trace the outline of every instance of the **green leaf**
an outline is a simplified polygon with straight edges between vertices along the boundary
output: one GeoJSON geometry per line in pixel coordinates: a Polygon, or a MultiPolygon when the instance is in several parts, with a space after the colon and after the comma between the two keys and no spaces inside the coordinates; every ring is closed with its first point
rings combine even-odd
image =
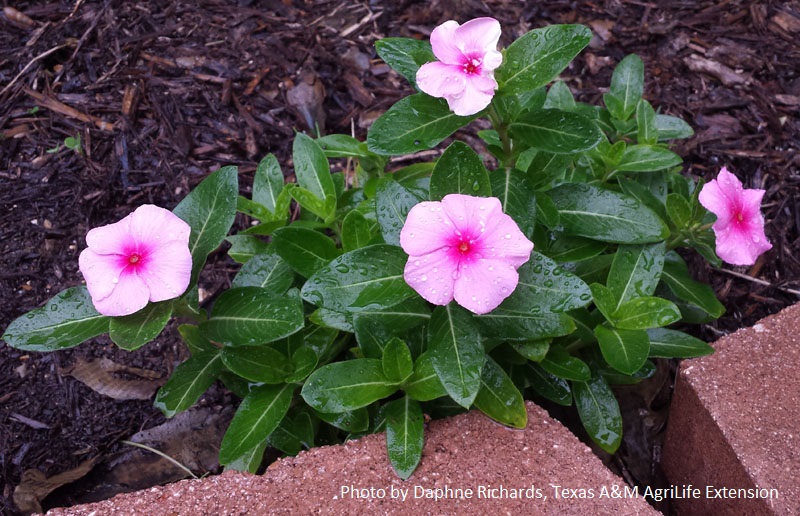
{"type": "Polygon", "coordinates": [[[399,383],[405,381],[413,373],[413,360],[409,349],[405,342],[398,338],[392,338],[386,344],[383,351],[382,362],[384,374],[388,380],[399,383]]]}
{"type": "Polygon", "coordinates": [[[333,179],[330,173],[330,167],[324,152],[313,139],[302,133],[296,133],[293,147],[293,162],[298,185],[309,192],[323,203],[327,210],[327,216],[321,216],[324,220],[335,211],[336,201],[336,194],[333,179]]]}
{"type": "Polygon", "coordinates": [[[536,216],[536,193],[525,174],[513,169],[501,169],[490,173],[490,189],[500,201],[504,212],[516,222],[522,232],[530,238],[533,233],[536,216]]]}
{"type": "Polygon", "coordinates": [[[287,376],[285,381],[299,383],[304,381],[315,369],[319,362],[319,354],[311,347],[307,345],[303,345],[295,350],[291,357],[292,372],[287,376]]]}
{"type": "Polygon", "coordinates": [[[11,347],[28,351],[52,351],[76,346],[84,341],[108,331],[110,318],[100,314],[95,310],[87,289],[82,286],[66,289],[49,300],[45,305],[19,317],[10,323],[3,335],[3,339],[11,347]]]}
{"type": "Polygon", "coordinates": [[[354,330],[351,313],[345,313],[327,309],[325,308],[317,308],[309,317],[309,321],[321,327],[331,328],[352,333],[354,332],[354,330]]]}
{"type": "Polygon", "coordinates": [[[614,328],[609,328],[601,325],[596,327],[594,331],[598,341],[602,355],[611,367],[625,374],[633,374],[643,366],[648,356],[650,344],[647,332],[640,330],[629,330],[614,328]]]}
{"type": "Polygon", "coordinates": [[[489,356],[483,367],[481,378],[481,387],[474,401],[475,406],[491,418],[505,425],[517,428],[525,428],[527,421],[527,413],[522,395],[503,369],[489,356]]]}
{"type": "Polygon", "coordinates": [[[528,378],[531,387],[539,395],[547,399],[563,406],[570,406],[572,403],[572,393],[568,381],[561,378],[546,371],[538,364],[529,364],[529,368],[530,374],[528,378]]]}
{"type": "Polygon", "coordinates": [[[609,93],[604,95],[604,99],[606,106],[615,119],[625,121],[633,114],[642,96],[644,87],[644,65],[640,57],[634,54],[629,54],[618,64],[613,73],[609,93]]]}
{"type": "MultiPolygon", "coordinates": [[[[564,154],[556,154],[548,152],[537,151],[527,166],[522,161],[518,159],[517,166],[520,170],[525,170],[530,183],[536,190],[549,190],[564,182],[566,170],[571,167],[572,156],[564,154]]],[[[535,149],[530,149],[524,152],[536,151],[535,149]]]]}
{"type": "Polygon", "coordinates": [[[387,403],[385,408],[386,426],[386,440],[388,457],[393,468],[400,478],[405,480],[412,474],[421,459],[424,441],[424,419],[422,409],[418,402],[405,395],[404,397],[387,403]]]}
{"type": "Polygon", "coordinates": [[[641,144],[655,144],[658,140],[658,130],[656,124],[656,113],[648,101],[640,99],[636,109],[637,133],[637,142],[641,144]]]}
{"type": "Polygon", "coordinates": [[[199,326],[191,324],[183,324],[177,327],[182,339],[193,356],[194,355],[199,353],[217,351],[217,348],[207,338],[204,333],[200,331],[199,326]]]}
{"type": "Polygon", "coordinates": [[[216,380],[223,368],[219,350],[197,353],[175,368],[167,383],[160,388],[156,396],[154,404],[166,417],[170,418],[192,406],[211,385],[216,380]]]}
{"type": "Polygon", "coordinates": [[[351,251],[366,246],[372,238],[371,228],[371,224],[360,212],[353,210],[346,215],[342,222],[342,234],[341,232],[342,247],[345,252],[351,251]]]}
{"type": "Polygon", "coordinates": [[[331,238],[318,231],[299,227],[290,226],[274,231],[272,245],[279,256],[293,269],[302,276],[308,278],[321,269],[339,255],[340,252],[331,238]]]}
{"type": "Polygon", "coordinates": [[[602,133],[595,122],[579,114],[555,109],[542,109],[528,112],[520,116],[518,120],[510,125],[510,131],[513,138],[522,141],[530,147],[556,154],[571,154],[586,151],[596,146],[602,140],[602,133]]]}
{"type": "Polygon", "coordinates": [[[225,471],[230,470],[248,472],[252,474],[256,474],[262,463],[265,450],[267,446],[267,441],[265,440],[260,443],[249,450],[248,450],[242,455],[225,466],[225,471]]]}
{"type": "Polygon", "coordinates": [[[546,252],[548,257],[557,262],[563,263],[576,262],[592,258],[600,254],[607,248],[607,244],[597,241],[582,237],[566,236],[562,236],[551,243],[546,252]]]}
{"type": "Polygon", "coordinates": [[[532,340],[525,342],[516,342],[510,343],[513,349],[522,356],[531,361],[540,362],[545,358],[549,350],[549,340],[532,340]]]}
{"type": "Polygon", "coordinates": [[[366,309],[357,313],[353,316],[353,326],[356,338],[365,358],[382,358],[386,343],[393,337],[401,337],[409,330],[427,322],[430,318],[430,310],[427,303],[421,297],[412,297],[389,308],[378,310],[366,309]]]}
{"type": "Polygon", "coordinates": [[[367,157],[371,154],[366,148],[364,144],[357,139],[349,135],[343,134],[330,134],[316,139],[315,141],[328,158],[358,157],[367,157]]]}
{"type": "Polygon", "coordinates": [[[664,264],[665,250],[665,242],[640,245],[623,245],[619,246],[613,260],[608,279],[608,286],[617,301],[613,311],[619,309],[622,305],[636,297],[651,296],[655,291],[660,279],[664,264]]]}
{"type": "Polygon", "coordinates": [[[546,371],[560,378],[575,381],[585,381],[591,378],[591,372],[588,365],[580,359],[569,354],[564,348],[557,346],[551,346],[546,358],[540,362],[540,366],[546,371]]]}
{"type": "Polygon", "coordinates": [[[252,200],[264,207],[277,218],[283,216],[285,220],[285,213],[280,213],[276,210],[282,206],[278,199],[284,187],[284,177],[277,159],[274,155],[270,153],[259,162],[254,176],[252,200]]]}
{"type": "Polygon", "coordinates": [[[632,330],[640,330],[668,325],[681,320],[681,312],[674,303],[662,298],[649,296],[635,298],[621,305],[619,309],[614,313],[611,322],[618,328],[632,330]]]}
{"type": "Polygon", "coordinates": [[[712,288],[707,284],[695,281],[690,274],[688,268],[682,258],[676,252],[672,251],[667,254],[662,279],[672,292],[680,299],[690,304],[698,307],[713,317],[718,318],[725,312],[725,308],[717,299],[712,288]]]}
{"type": "Polygon", "coordinates": [[[701,340],[679,331],[663,328],[647,329],[650,340],[650,357],[665,358],[690,358],[708,355],[714,352],[714,348],[701,340]]]}
{"type": "Polygon", "coordinates": [[[283,384],[281,385],[262,385],[253,387],[248,395],[242,400],[224,436],[220,445],[219,459],[221,464],[228,464],[236,460],[268,438],[281,422],[288,411],[293,397],[294,384],[283,384]]]}
{"type": "Polygon", "coordinates": [[[580,418],[591,439],[607,452],[613,454],[619,447],[622,437],[622,420],[618,404],[613,392],[602,376],[597,376],[586,382],[573,382],[572,386],[576,407],[580,418]]]}
{"type": "Polygon", "coordinates": [[[315,428],[315,421],[312,420],[312,415],[308,409],[304,407],[306,410],[291,410],[284,418],[276,429],[272,432],[267,440],[269,445],[289,455],[296,455],[305,448],[310,448],[314,446],[315,428]]]}
{"type": "Polygon", "coordinates": [[[414,370],[411,376],[403,383],[402,388],[407,395],[418,401],[429,401],[447,395],[447,391],[442,384],[440,379],[433,366],[433,361],[429,352],[425,352],[418,357],[414,365],[414,370]]]}
{"type": "Polygon", "coordinates": [[[673,152],[663,147],[641,144],[627,146],[618,165],[614,168],[619,171],[626,172],[646,172],[663,170],[682,164],[682,158],[673,152]]]}
{"type": "Polygon", "coordinates": [[[538,88],[551,82],[588,44],[592,36],[589,28],[579,25],[552,25],[547,27],[532,30],[516,40],[506,49],[503,64],[495,71],[495,77],[500,85],[500,91],[507,93],[515,93],[538,88]]]}
{"type": "Polygon", "coordinates": [[[665,141],[675,139],[684,139],[693,136],[694,132],[690,125],[680,118],[661,114],[657,114],[655,122],[658,133],[659,141],[665,141]]]}
{"type": "Polygon", "coordinates": [[[377,54],[393,69],[409,81],[412,86],[416,86],[416,74],[421,65],[436,59],[433,53],[429,42],[408,38],[393,37],[395,38],[385,38],[378,40],[375,44],[377,54]]]}
{"type": "Polygon", "coordinates": [[[239,271],[231,284],[231,288],[248,287],[259,287],[279,295],[284,294],[292,284],[294,280],[294,275],[292,270],[289,266],[279,255],[271,254],[259,254],[252,257],[239,271]]]}
{"type": "Polygon", "coordinates": [[[286,356],[280,352],[268,346],[241,346],[239,347],[226,347],[222,349],[221,358],[226,367],[234,373],[250,381],[268,384],[276,384],[285,382],[287,377],[293,370],[286,356]]]}
{"type": "Polygon", "coordinates": [[[240,234],[228,236],[226,240],[231,243],[231,247],[228,251],[228,255],[235,261],[239,263],[245,263],[250,260],[253,256],[271,252],[268,244],[257,237],[240,233],[240,234]]]}
{"type": "Polygon", "coordinates": [[[191,280],[193,284],[197,279],[200,271],[209,253],[215,249],[223,242],[233,223],[235,217],[238,194],[238,174],[236,166],[227,166],[220,169],[210,175],[189,193],[174,209],[173,213],[186,222],[191,228],[189,244],[193,263],[191,280]]]}
{"type": "Polygon", "coordinates": [[[414,291],[406,284],[402,274],[408,257],[399,247],[383,244],[377,244],[352,251],[336,258],[312,276],[306,283],[301,292],[302,298],[311,304],[340,312],[357,311],[367,308],[388,308],[414,295],[414,291]]]}
{"type": "Polygon", "coordinates": [[[369,411],[366,407],[339,413],[326,413],[315,411],[319,418],[331,425],[341,430],[351,433],[364,432],[369,428],[369,422],[370,418],[369,411]]]}
{"type": "Polygon", "coordinates": [[[476,118],[477,114],[466,117],[458,116],[451,112],[445,100],[434,98],[421,93],[401,99],[373,123],[368,132],[367,143],[370,151],[383,155],[398,155],[416,152],[434,147],[458,129],[476,118]]]}
{"type": "Polygon", "coordinates": [[[286,184],[286,190],[295,201],[303,208],[324,221],[328,221],[335,213],[335,197],[330,197],[323,201],[309,190],[295,184],[286,184]]]}
{"type": "Polygon", "coordinates": [[[492,191],[488,173],[481,159],[469,145],[459,141],[455,141],[449,146],[438,159],[431,175],[430,184],[430,199],[434,201],[441,200],[446,194],[455,193],[481,197],[488,197],[492,195],[492,191]]]}
{"type": "Polygon", "coordinates": [[[247,346],[268,343],[290,335],[302,329],[305,324],[301,299],[277,296],[271,291],[256,287],[243,287],[233,288],[222,293],[214,304],[210,319],[200,324],[201,330],[207,333],[208,337],[213,341],[233,346],[247,346]]]}
{"type": "MultiPolygon", "coordinates": [[[[553,260],[539,253],[534,251],[529,261],[518,269],[519,281],[516,290],[500,307],[501,309],[513,306],[520,307],[526,306],[535,307],[539,310],[546,313],[561,313],[585,306],[591,302],[591,292],[588,286],[582,280],[559,265],[553,260]]],[[[529,338],[542,338],[542,336],[536,335],[529,338]]]]}
{"type": "Polygon", "coordinates": [[[390,178],[384,178],[379,181],[376,191],[376,216],[384,241],[388,244],[399,246],[400,242],[400,233],[404,225],[408,212],[422,200],[416,193],[390,178]]]}
{"type": "Polygon", "coordinates": [[[131,315],[111,318],[109,329],[109,335],[113,342],[122,349],[131,350],[137,349],[158,336],[171,318],[173,306],[173,301],[169,300],[164,302],[150,303],[141,310],[131,315]]]}
{"type": "Polygon", "coordinates": [[[566,111],[573,111],[576,107],[576,103],[573,95],[566,83],[559,80],[554,82],[548,90],[545,102],[543,106],[546,109],[558,109],[566,111]]]}
{"type": "Polygon", "coordinates": [[[604,285],[597,283],[590,284],[594,304],[607,320],[612,320],[617,308],[617,301],[612,291],[604,285]]]}
{"type": "Polygon", "coordinates": [[[490,313],[475,318],[483,333],[497,339],[513,341],[525,341],[533,339],[542,339],[566,335],[572,332],[575,327],[571,318],[565,314],[542,312],[538,307],[507,300],[490,313]]]}
{"type": "Polygon", "coordinates": [[[450,397],[463,408],[470,408],[481,386],[480,376],[485,359],[485,354],[477,328],[470,315],[463,309],[452,303],[435,308],[429,324],[429,349],[434,369],[450,397]]]}
{"type": "Polygon", "coordinates": [[[674,193],[667,194],[666,203],[666,209],[669,217],[676,228],[687,228],[692,218],[692,210],[688,200],[680,194],[674,193]]]}
{"type": "Polygon", "coordinates": [[[357,409],[389,396],[397,390],[397,383],[386,378],[383,371],[382,361],[375,359],[353,359],[345,361],[328,364],[315,371],[305,382],[301,394],[305,401],[314,409],[326,413],[339,413],[357,409]]]}
{"type": "Polygon", "coordinates": [[[587,184],[563,184],[549,193],[558,210],[566,233],[602,241],[633,244],[657,242],[665,239],[669,234],[668,227],[654,212],[635,199],[626,195],[587,184]]]}

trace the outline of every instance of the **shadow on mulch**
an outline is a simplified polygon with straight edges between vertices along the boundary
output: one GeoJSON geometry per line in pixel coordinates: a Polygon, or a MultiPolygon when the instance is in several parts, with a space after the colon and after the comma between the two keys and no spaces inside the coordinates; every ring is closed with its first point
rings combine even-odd
{"type": "MultiPolygon", "coordinates": [[[[271,151],[288,170],[292,135],[316,122],[327,132],[353,133],[363,139],[370,122],[411,89],[376,58],[373,43],[383,36],[427,37],[431,28],[445,20],[494,15],[504,26],[503,45],[532,28],[552,23],[587,23],[596,35],[589,48],[562,75],[579,99],[598,104],[614,65],[628,53],[638,53],[646,63],[646,98],[663,112],[685,118],[698,133],[679,147],[687,173],[711,179],[724,164],[750,188],[765,188],[766,233],[775,247],[749,269],[714,269],[695,259],[695,277],[712,284],[729,311],[718,321],[696,330],[709,341],[796,302],[800,287],[799,234],[800,56],[800,5],[796,2],[622,2],[618,1],[523,3],[500,0],[411,1],[354,3],[341,0],[298,0],[167,2],[102,2],[89,0],[73,3],[18,2],[0,18],[0,297],[0,327],[69,286],[81,284],[76,262],[88,228],[116,221],[144,202],[171,208],[208,173],[224,165],[238,165],[244,186],[250,184],[258,160],[271,151]],[[81,139],[77,151],[64,145],[66,139],[81,139]]],[[[132,354],[117,350],[104,338],[53,354],[24,353],[0,344],[0,478],[3,513],[15,513],[11,496],[26,470],[38,470],[48,477],[121,450],[120,440],[164,421],[150,400],[116,401],[59,372],[74,362],[99,357],[166,376],[186,353],[174,334],[166,334],[132,354]]],[[[653,472],[655,444],[635,452],[627,441],[615,462],[632,483],[653,472]]],[[[235,266],[219,253],[200,284],[212,296],[227,285],[235,266]]],[[[670,387],[668,370],[646,408],[661,415],[654,426],[638,430],[656,438],[663,429],[667,405],[660,392],[670,387]]],[[[473,144],[475,137],[466,131],[456,136],[473,144]]]]}

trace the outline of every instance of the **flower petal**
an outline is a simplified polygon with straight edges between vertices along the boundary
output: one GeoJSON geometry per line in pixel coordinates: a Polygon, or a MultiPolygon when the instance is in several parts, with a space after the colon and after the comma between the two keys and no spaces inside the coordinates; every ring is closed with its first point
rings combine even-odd
{"type": "Polygon", "coordinates": [[[422,65],[417,72],[416,78],[417,86],[425,93],[437,98],[445,98],[458,95],[463,93],[466,87],[467,78],[461,67],[440,62],[432,62],[422,65]]]}
{"type": "Polygon", "coordinates": [[[130,233],[130,215],[117,222],[91,229],[86,235],[87,246],[99,254],[125,254],[130,251],[135,249],[136,242],[132,237],[130,233]]]}
{"type": "Polygon", "coordinates": [[[428,301],[437,305],[447,305],[453,298],[453,290],[458,263],[452,260],[447,249],[440,249],[423,256],[410,256],[404,271],[404,278],[407,284],[428,301]]]}
{"type": "Polygon", "coordinates": [[[127,265],[125,257],[119,255],[107,254],[98,254],[91,248],[87,248],[82,251],[79,256],[79,268],[86,281],[87,288],[93,300],[102,299],[108,297],[117,286],[122,272],[127,265]]]}
{"type": "Polygon", "coordinates": [[[438,250],[448,245],[455,231],[454,226],[444,211],[441,202],[431,201],[425,201],[414,206],[409,212],[400,234],[400,244],[404,251],[411,256],[421,256],[438,250]]]}
{"type": "Polygon", "coordinates": [[[726,262],[735,265],[752,265],[760,255],[772,248],[763,231],[763,226],[755,225],[744,225],[730,224],[720,230],[715,227],[716,241],[716,251],[719,257],[726,262]]]}
{"type": "Polygon", "coordinates": [[[154,205],[141,205],[125,219],[130,219],[130,232],[137,242],[151,246],[169,242],[178,242],[187,247],[191,230],[189,225],[170,211],[154,205]]]}
{"type": "Polygon", "coordinates": [[[501,27],[499,22],[495,19],[487,17],[483,17],[470,20],[454,30],[453,37],[460,50],[465,54],[473,54],[478,53],[482,56],[490,51],[496,51],[497,46],[501,33],[501,27]]]}
{"type": "Polygon", "coordinates": [[[463,59],[463,54],[459,48],[456,38],[456,32],[460,25],[455,20],[449,20],[438,26],[432,31],[430,39],[432,50],[437,59],[445,64],[460,65],[463,59]]]}
{"type": "Polygon", "coordinates": [[[149,291],[149,300],[155,302],[174,298],[180,296],[188,287],[191,275],[192,265],[192,259],[191,254],[186,244],[178,241],[172,241],[154,248],[147,257],[146,264],[138,268],[138,274],[146,285],[149,291]]]}
{"type": "Polygon", "coordinates": [[[519,277],[515,267],[511,264],[504,260],[483,259],[461,267],[459,277],[455,282],[454,295],[456,301],[460,305],[476,314],[485,314],[495,309],[507,297],[514,291],[518,283],[519,277]]]}
{"type": "Polygon", "coordinates": [[[487,78],[495,84],[494,79],[477,76],[471,76],[466,80],[465,87],[462,93],[454,96],[445,97],[448,103],[450,110],[455,114],[461,116],[469,116],[478,113],[487,107],[491,102],[494,95],[494,90],[485,90],[487,78]]]}
{"type": "Polygon", "coordinates": [[[99,299],[92,297],[93,303],[98,312],[104,315],[111,316],[121,316],[133,314],[146,306],[149,299],[149,292],[147,286],[136,273],[129,273],[123,272],[114,288],[109,295],[103,298],[99,299]]]}

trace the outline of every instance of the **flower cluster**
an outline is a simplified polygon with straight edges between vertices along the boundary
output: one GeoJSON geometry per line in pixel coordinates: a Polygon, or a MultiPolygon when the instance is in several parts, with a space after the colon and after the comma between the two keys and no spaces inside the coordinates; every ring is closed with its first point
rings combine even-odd
{"type": "Polygon", "coordinates": [[[440,201],[422,202],[410,210],[400,236],[401,247],[409,256],[404,275],[405,281],[424,298],[433,304],[446,305],[455,298],[458,304],[477,314],[489,313],[514,291],[518,282],[517,268],[529,260],[534,245],[523,234],[511,217],[503,213],[500,201],[496,198],[483,198],[451,193],[440,201]]]}

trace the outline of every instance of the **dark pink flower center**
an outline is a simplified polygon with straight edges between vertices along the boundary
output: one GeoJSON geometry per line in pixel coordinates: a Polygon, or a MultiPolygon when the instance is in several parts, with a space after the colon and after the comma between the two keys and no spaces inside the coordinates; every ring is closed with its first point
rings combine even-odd
{"type": "Polygon", "coordinates": [[[467,57],[463,65],[463,70],[467,75],[471,75],[480,74],[481,68],[482,60],[476,57],[467,57]]]}
{"type": "Polygon", "coordinates": [[[138,263],[140,259],[140,257],[138,253],[134,253],[129,256],[128,261],[131,265],[138,263]]]}

